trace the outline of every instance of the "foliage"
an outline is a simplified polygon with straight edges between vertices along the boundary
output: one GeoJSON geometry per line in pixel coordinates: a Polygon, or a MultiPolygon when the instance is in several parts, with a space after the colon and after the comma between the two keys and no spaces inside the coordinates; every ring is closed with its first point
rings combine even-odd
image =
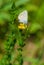
{"type": "MultiPolygon", "coordinates": [[[[3,41],[4,52],[5,50],[4,55],[2,58],[0,62],[0,65],[23,65],[23,61],[24,59],[22,55],[23,49],[23,48],[25,45],[25,40],[29,37],[34,34],[36,34],[37,37],[38,32],[43,31],[44,33],[44,0],[40,1],[42,0],[0,0],[0,39],[4,40],[3,41]],[[24,30],[19,30],[18,27],[18,23],[19,25],[18,21],[18,17],[19,13],[21,13],[23,11],[26,10],[28,11],[29,20],[28,18],[28,24],[29,24],[27,28],[24,30]],[[13,54],[15,50],[16,51],[14,48],[16,43],[17,46],[18,44],[17,52],[18,54],[15,61],[14,59],[16,58],[13,58],[13,62],[14,60],[13,64],[11,59],[12,57],[12,52],[13,54]],[[8,26],[5,26],[6,25],[8,26]]],[[[43,48],[40,53],[38,55],[38,59],[33,59],[35,58],[29,59],[29,63],[31,60],[32,64],[33,65],[40,65],[44,65],[44,63],[42,63],[40,64],[41,60],[42,57],[41,57],[44,51],[43,52],[43,48]]]]}

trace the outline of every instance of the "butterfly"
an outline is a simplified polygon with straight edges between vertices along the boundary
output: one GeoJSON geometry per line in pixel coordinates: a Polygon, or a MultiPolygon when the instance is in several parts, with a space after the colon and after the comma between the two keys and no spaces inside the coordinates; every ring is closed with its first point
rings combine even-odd
{"type": "Polygon", "coordinates": [[[18,19],[20,24],[18,27],[19,28],[24,29],[28,26],[26,25],[28,22],[28,14],[27,10],[25,10],[18,15],[18,19]]]}

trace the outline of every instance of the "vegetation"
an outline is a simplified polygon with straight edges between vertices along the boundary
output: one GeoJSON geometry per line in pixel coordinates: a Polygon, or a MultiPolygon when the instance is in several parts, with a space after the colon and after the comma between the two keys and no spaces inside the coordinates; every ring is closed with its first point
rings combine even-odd
{"type": "Polygon", "coordinates": [[[30,63],[26,65],[44,65],[44,0],[0,0],[0,65],[23,65],[24,64],[24,60],[25,61],[30,63]],[[26,28],[22,30],[21,31],[18,27],[19,23],[18,18],[18,15],[23,11],[26,10],[28,11],[28,21],[27,28],[26,28]],[[31,59],[29,55],[29,57],[25,57],[24,54],[25,53],[26,54],[24,51],[23,53],[24,48],[28,43],[28,41],[30,45],[30,41],[33,42],[34,45],[36,45],[37,49],[34,53],[34,55],[31,59]],[[42,42],[40,41],[43,40],[42,42]]]}

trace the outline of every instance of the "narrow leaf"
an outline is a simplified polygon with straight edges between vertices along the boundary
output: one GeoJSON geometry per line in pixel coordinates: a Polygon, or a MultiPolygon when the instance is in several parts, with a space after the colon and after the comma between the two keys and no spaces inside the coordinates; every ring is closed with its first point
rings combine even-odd
{"type": "Polygon", "coordinates": [[[24,4],[28,2],[30,0],[19,0],[15,2],[15,6],[17,7],[24,4]]]}

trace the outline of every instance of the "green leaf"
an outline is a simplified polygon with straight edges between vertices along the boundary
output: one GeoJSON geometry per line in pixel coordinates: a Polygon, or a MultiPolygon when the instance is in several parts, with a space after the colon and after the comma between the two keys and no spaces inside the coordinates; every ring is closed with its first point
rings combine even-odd
{"type": "Polygon", "coordinates": [[[36,23],[32,23],[29,29],[30,33],[35,33],[42,28],[40,24],[36,23]]]}
{"type": "Polygon", "coordinates": [[[3,6],[2,10],[10,10],[12,6],[13,2],[11,2],[7,3],[7,4],[3,6]]]}
{"type": "Polygon", "coordinates": [[[31,58],[27,57],[25,58],[24,59],[24,60],[32,63],[32,65],[38,65],[39,61],[39,59],[31,58]]]}
{"type": "Polygon", "coordinates": [[[39,22],[43,27],[44,29],[44,4],[42,4],[42,5],[39,9],[37,15],[37,22],[39,22]]]}
{"type": "Polygon", "coordinates": [[[17,7],[24,4],[28,2],[30,0],[19,0],[15,2],[15,6],[17,7]]]}
{"type": "Polygon", "coordinates": [[[9,20],[10,22],[11,18],[11,17],[9,13],[0,12],[0,20],[9,20]]]}
{"type": "Polygon", "coordinates": [[[2,6],[3,2],[3,0],[0,0],[0,8],[2,6]]]}

